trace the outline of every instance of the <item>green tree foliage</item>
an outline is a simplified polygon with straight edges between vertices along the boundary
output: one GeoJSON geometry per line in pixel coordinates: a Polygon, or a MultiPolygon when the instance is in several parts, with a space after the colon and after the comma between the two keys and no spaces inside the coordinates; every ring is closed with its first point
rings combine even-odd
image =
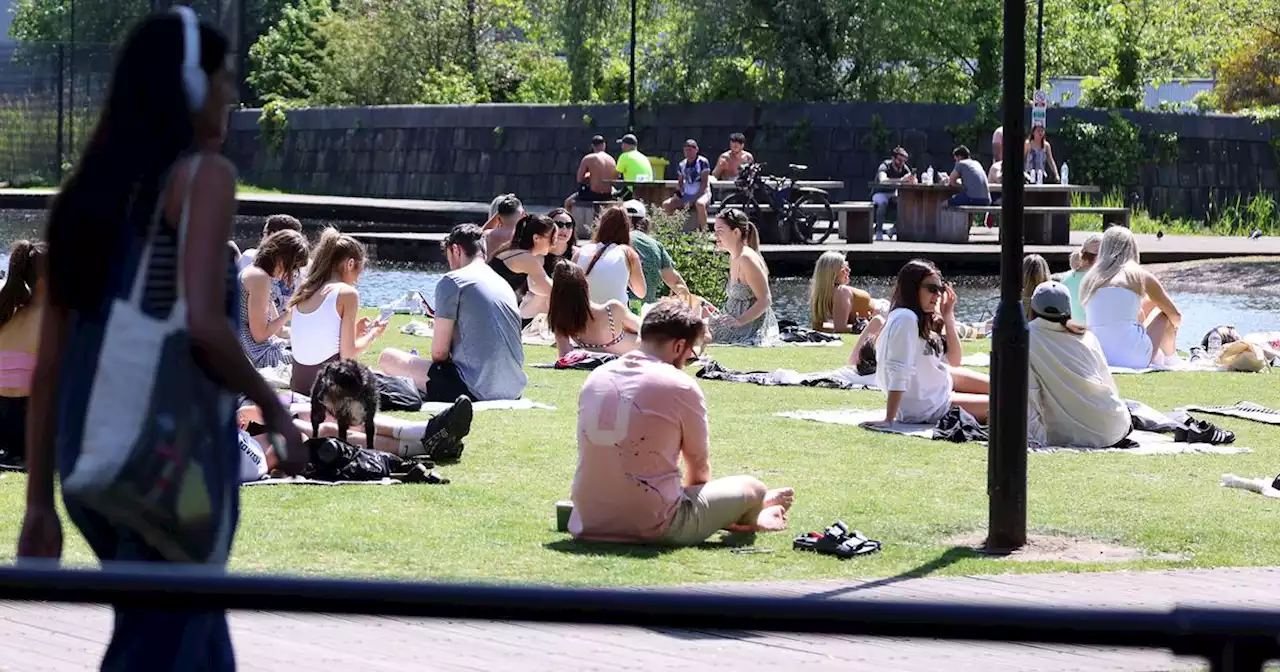
{"type": "Polygon", "coordinates": [[[1219,108],[1225,111],[1280,106],[1280,8],[1275,8],[1249,32],[1247,37],[1219,62],[1218,78],[1213,94],[1214,101],[1219,108]]]}
{"type": "Polygon", "coordinates": [[[285,8],[273,28],[254,43],[250,50],[250,68],[247,79],[256,94],[263,100],[311,100],[325,83],[326,23],[334,18],[330,0],[298,0],[296,5],[285,8]]]}

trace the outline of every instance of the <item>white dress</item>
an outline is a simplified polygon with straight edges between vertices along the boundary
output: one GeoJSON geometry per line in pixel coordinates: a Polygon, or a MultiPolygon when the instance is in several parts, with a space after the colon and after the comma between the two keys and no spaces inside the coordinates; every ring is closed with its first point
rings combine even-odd
{"type": "MultiPolygon", "coordinates": [[[[617,245],[609,244],[587,276],[590,300],[596,303],[603,304],[611,300],[617,300],[626,305],[628,301],[627,291],[630,278],[630,270],[627,264],[627,257],[625,249],[617,245]]],[[[597,252],[599,245],[591,242],[579,248],[576,263],[586,272],[597,252]]]]}
{"type": "Polygon", "coordinates": [[[910,309],[900,308],[890,312],[876,344],[877,371],[876,376],[877,385],[884,391],[903,391],[897,419],[890,420],[905,423],[935,424],[950,410],[953,384],[948,365],[943,361],[941,352],[933,352],[919,335],[917,317],[910,309]]]}
{"type": "Polygon", "coordinates": [[[1126,287],[1108,286],[1096,290],[1085,305],[1088,329],[1097,337],[1109,366],[1138,369],[1148,368],[1152,362],[1153,345],[1145,329],[1138,321],[1138,314],[1141,304],[1141,296],[1126,287]]]}

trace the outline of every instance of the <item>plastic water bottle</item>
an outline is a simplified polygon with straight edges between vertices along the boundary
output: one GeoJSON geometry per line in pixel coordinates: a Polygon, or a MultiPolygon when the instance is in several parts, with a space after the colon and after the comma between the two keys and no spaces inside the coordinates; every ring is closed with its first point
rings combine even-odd
{"type": "Polygon", "coordinates": [[[1060,181],[1062,185],[1068,185],[1069,183],[1068,177],[1069,171],[1068,164],[1064,162],[1061,167],[1060,172],[1060,181]]]}
{"type": "Polygon", "coordinates": [[[930,185],[933,184],[934,178],[934,172],[931,166],[929,166],[923,175],[922,180],[922,184],[930,185]]]}

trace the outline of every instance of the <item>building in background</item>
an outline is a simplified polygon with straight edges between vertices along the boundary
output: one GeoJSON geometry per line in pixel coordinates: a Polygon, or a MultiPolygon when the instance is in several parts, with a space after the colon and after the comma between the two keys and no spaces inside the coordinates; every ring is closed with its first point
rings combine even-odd
{"type": "MultiPolygon", "coordinates": [[[[1149,110],[1159,110],[1162,104],[1182,112],[1197,112],[1192,100],[1201,92],[1211,92],[1215,84],[1215,80],[1211,79],[1191,78],[1167,82],[1159,85],[1148,83],[1145,87],[1143,106],[1149,110]]],[[[1077,107],[1082,90],[1081,85],[1085,77],[1057,77],[1048,79],[1048,97],[1050,104],[1062,107],[1077,107]]]]}
{"type": "Polygon", "coordinates": [[[0,0],[0,44],[8,44],[12,42],[12,38],[8,35],[13,16],[13,12],[19,0],[0,0]]]}

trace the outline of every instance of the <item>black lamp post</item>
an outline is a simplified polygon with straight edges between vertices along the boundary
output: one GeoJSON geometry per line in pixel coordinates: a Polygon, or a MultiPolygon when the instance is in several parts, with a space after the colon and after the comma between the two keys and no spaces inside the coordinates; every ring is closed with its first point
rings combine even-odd
{"type": "Polygon", "coordinates": [[[1035,88],[1038,92],[1042,87],[1042,61],[1043,39],[1043,22],[1044,0],[1038,0],[1037,7],[1037,30],[1036,53],[1035,78],[1035,88]]]}
{"type": "MultiPolygon", "coordinates": [[[[1024,184],[1019,170],[1004,181],[1002,194],[1000,302],[995,315],[991,366],[990,427],[988,467],[989,523],[987,549],[994,552],[1009,552],[1022,547],[1026,541],[1028,354],[1029,337],[1021,300],[1021,268],[1023,252],[1023,222],[1024,184]]],[[[1021,166],[1025,132],[1025,36],[1026,0],[1004,0],[1004,53],[1003,72],[1004,160],[1006,166],[1021,166]]]]}
{"type": "Polygon", "coordinates": [[[628,132],[634,132],[635,128],[636,73],[636,0],[631,0],[630,5],[631,14],[630,29],[630,63],[629,68],[630,72],[628,110],[628,132]]]}

